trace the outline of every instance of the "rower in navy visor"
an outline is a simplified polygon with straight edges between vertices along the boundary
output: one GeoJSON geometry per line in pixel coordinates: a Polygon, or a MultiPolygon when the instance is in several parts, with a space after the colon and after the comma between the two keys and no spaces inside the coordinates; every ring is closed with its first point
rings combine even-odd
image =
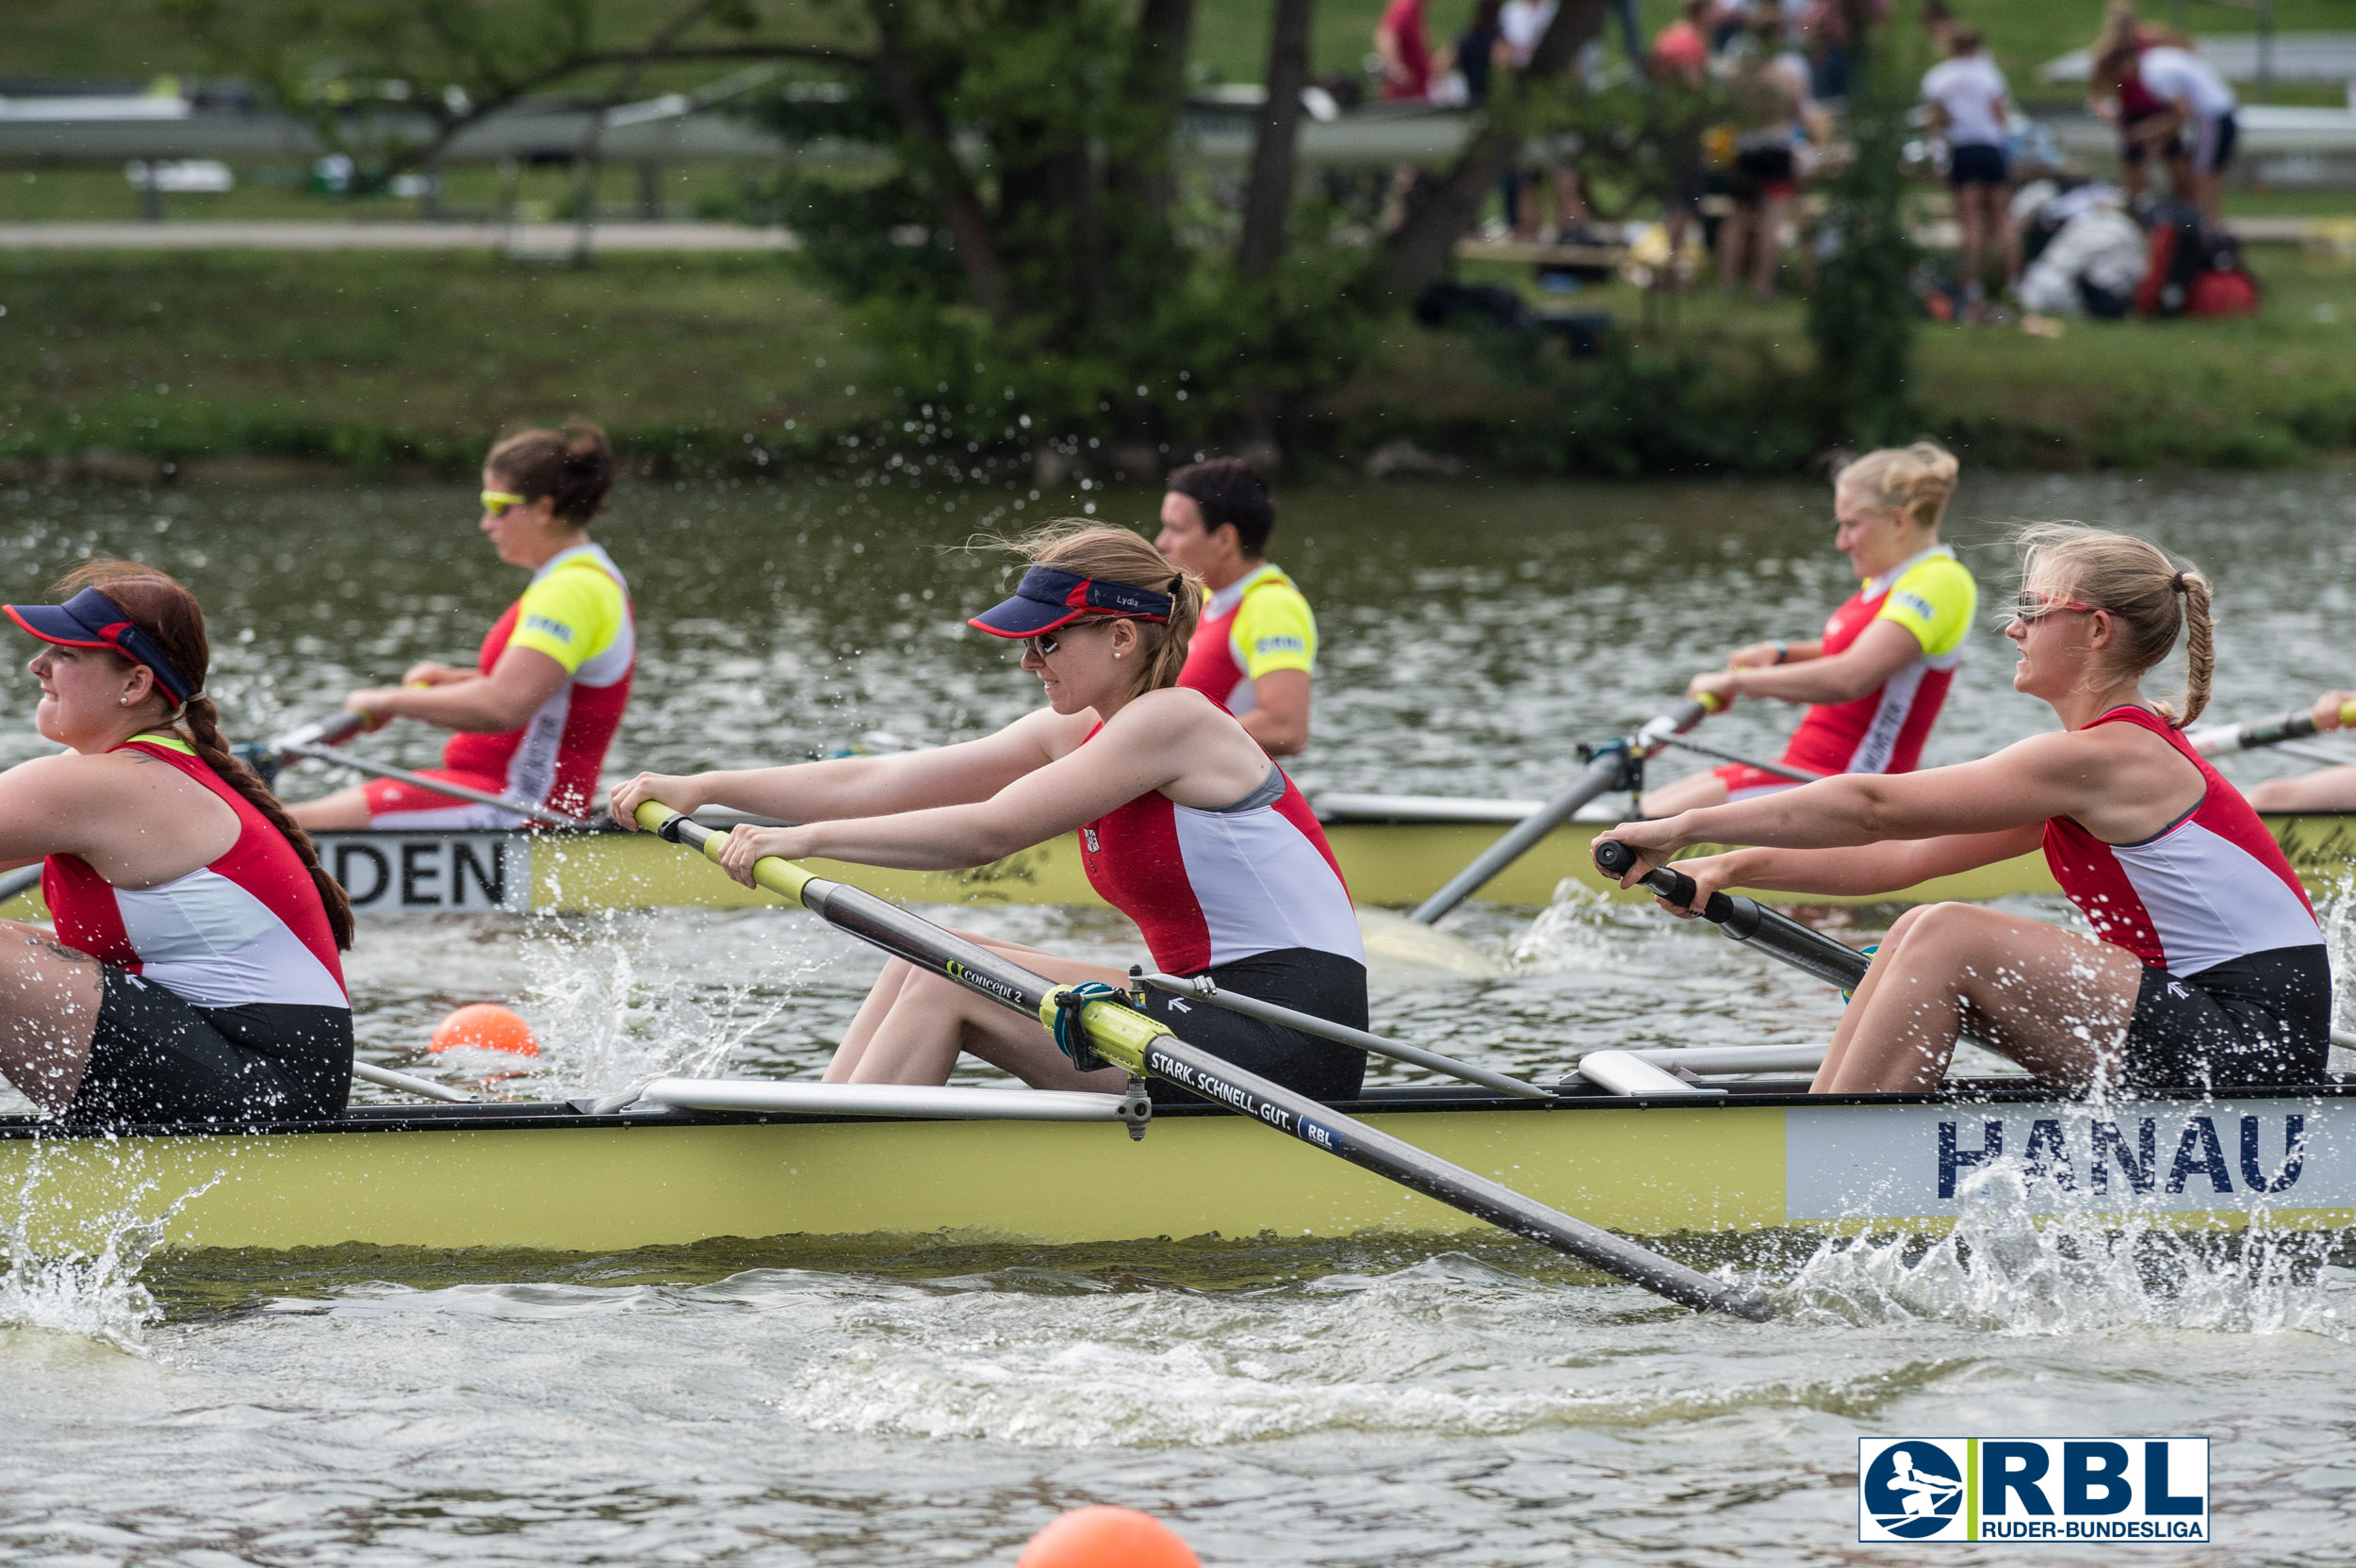
{"type": "MultiPolygon", "coordinates": [[[[1049,704],[989,737],[930,751],[684,776],[641,775],[614,790],[612,813],[626,827],[648,798],[683,812],[716,804],[799,825],[734,828],[719,862],[747,886],[757,858],[819,857],[882,867],[938,871],[982,866],[1066,832],[1077,833],[1088,879],[1100,895],[1137,923],[1157,968],[1362,1029],[1367,1017],[1364,956],[1350,893],[1306,800],[1232,714],[1178,681],[1203,600],[1202,589],[1134,533],[1073,521],[1036,533],[1021,547],[1031,563],[1015,596],[969,622],[980,631],[1024,644],[1020,664],[1039,677],[1049,704]]],[[[940,1085],[968,1052],[1039,1087],[1120,1091],[1120,1069],[1075,1070],[1044,1029],[949,981],[892,959],[843,1039],[826,1075],[828,1082],[940,1085]]],[[[1147,1006],[1185,1038],[1253,1072],[1323,1101],[1354,1099],[1364,1075],[1361,1053],[1262,1021],[1154,994],[1147,1006]]],[[[1126,984],[1123,972],[985,938],[972,938],[1056,982],[1126,984]]],[[[1192,1098],[1156,1082],[1158,1100],[1192,1098]]]]}

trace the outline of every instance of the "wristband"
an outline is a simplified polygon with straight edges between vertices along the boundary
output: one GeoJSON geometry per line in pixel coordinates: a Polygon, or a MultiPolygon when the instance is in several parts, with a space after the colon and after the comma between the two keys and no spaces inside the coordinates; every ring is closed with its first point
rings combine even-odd
{"type": "Polygon", "coordinates": [[[1770,640],[1775,653],[1775,664],[1781,665],[1787,662],[1789,649],[1788,645],[1783,639],[1770,640]]]}

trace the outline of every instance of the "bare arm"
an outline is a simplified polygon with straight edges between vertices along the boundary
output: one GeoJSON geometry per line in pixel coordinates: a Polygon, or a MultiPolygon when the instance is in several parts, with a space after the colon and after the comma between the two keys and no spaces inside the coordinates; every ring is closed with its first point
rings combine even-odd
{"type": "Polygon", "coordinates": [[[490,675],[461,675],[429,686],[370,689],[352,693],[343,703],[348,710],[360,711],[380,722],[390,717],[409,717],[459,732],[498,733],[519,728],[572,678],[558,661],[538,649],[511,647],[503,653],[490,675]]]}
{"type": "Polygon", "coordinates": [[[769,854],[793,858],[818,856],[899,869],[953,869],[987,863],[1080,826],[1125,803],[1158,790],[1180,804],[1212,808],[1243,796],[1267,776],[1268,760],[1232,718],[1193,692],[1150,693],[1122,710],[1093,741],[1022,775],[984,801],[782,828],[734,828],[719,862],[741,880],[748,880],[754,861],[769,854]]]}
{"type": "Polygon", "coordinates": [[[1298,670],[1272,670],[1256,678],[1253,684],[1257,704],[1253,710],[1239,717],[1244,727],[1270,757],[1293,756],[1304,749],[1309,740],[1312,681],[1309,672],[1298,670]]]}
{"type": "Polygon", "coordinates": [[[1840,703],[1864,696],[1922,655],[1922,646],[1911,630],[1895,620],[1877,619],[1841,654],[1763,667],[1748,666],[1696,676],[1688,688],[1692,695],[1710,694],[1727,698],[1768,697],[1793,703],[1840,703]]]}
{"type": "Polygon", "coordinates": [[[689,776],[640,775],[614,789],[611,808],[617,824],[633,828],[636,805],[651,798],[684,813],[713,805],[797,824],[906,812],[986,800],[1023,775],[1045,765],[1076,743],[1086,725],[1043,710],[1024,716],[992,735],[949,746],[889,756],[843,759],[755,770],[716,771],[689,776]]]}
{"type": "Polygon", "coordinates": [[[1658,822],[1624,825],[1603,834],[1640,850],[1638,864],[1623,887],[1688,844],[1725,843],[1783,849],[1834,849],[1903,840],[2000,834],[2041,825],[2050,817],[2071,816],[2106,841],[2128,842],[2157,830],[2201,798],[2200,772],[2159,737],[2128,726],[2110,726],[2096,729],[2034,736],[1975,762],[1904,775],[1843,775],[1753,800],[1682,813],[1658,822]]]}
{"type": "Polygon", "coordinates": [[[2030,853],[2040,845],[2041,827],[2030,825],[1979,834],[1961,834],[1835,849],[1744,849],[1676,862],[1677,869],[1703,884],[1696,902],[1706,902],[1710,892],[1733,888],[1861,898],[1894,892],[1940,876],[1954,874],[2030,853]]]}

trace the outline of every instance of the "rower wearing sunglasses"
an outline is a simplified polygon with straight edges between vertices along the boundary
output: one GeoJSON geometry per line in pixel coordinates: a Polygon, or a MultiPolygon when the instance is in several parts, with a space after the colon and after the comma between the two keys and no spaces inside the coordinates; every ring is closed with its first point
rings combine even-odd
{"type": "MultiPolygon", "coordinates": [[[[472,670],[423,660],[405,672],[402,686],[355,690],[343,703],[377,727],[395,718],[411,718],[455,731],[445,747],[443,767],[423,772],[474,789],[581,816],[594,801],[598,774],[628,701],[635,664],[634,619],[626,581],[611,556],[588,535],[614,480],[613,459],[603,431],[579,421],[563,431],[532,430],[499,442],[484,460],[481,528],[503,562],[533,571],[530,586],[490,629],[472,670]]],[[[525,825],[525,819],[497,807],[462,802],[404,782],[374,780],[290,808],[295,820],[308,829],[499,827],[525,825]]]]}
{"type": "MultiPolygon", "coordinates": [[[[682,812],[717,805],[800,825],[733,828],[719,858],[723,868],[748,886],[756,859],[817,858],[905,870],[982,866],[1065,833],[1076,833],[1090,885],[1138,926],[1156,968],[1361,1029],[1366,1021],[1366,972],[1358,925],[1341,874],[1305,799],[1233,713],[1179,681],[1203,599],[1200,585],[1127,531],[1072,521],[1032,536],[1022,547],[1030,563],[1014,596],[968,623],[987,634],[1023,644],[1020,663],[1041,680],[1048,705],[985,738],[926,751],[685,776],[641,775],[614,790],[612,815],[626,827],[649,798],[682,812]]],[[[967,1052],[1039,1087],[1120,1091],[1125,1079],[1118,1069],[1078,1070],[1043,1028],[946,979],[895,959],[889,963],[843,1037],[826,1074],[829,1082],[941,1085],[967,1052]]],[[[1364,1073],[1361,1053],[1262,1021],[1151,992],[1144,1005],[1188,1041],[1320,1101],[1355,1098],[1364,1073]]],[[[978,938],[1051,980],[1126,986],[1123,971],[978,938]]],[[[1157,1082],[1155,1098],[1190,1098],[1157,1082]]]]}
{"type": "Polygon", "coordinates": [[[2044,1081],[2069,1088],[2226,1089],[2321,1081],[2330,1046],[2332,981],[2324,939],[2299,879],[2249,803],[2197,753],[2182,732],[2206,705],[2214,664],[2208,583],[2144,540],[2069,525],[2046,524],[2024,531],[2021,596],[2006,632],[2018,650],[2014,688],[2046,701],[2062,726],[1976,761],[1898,776],[1848,775],[1751,799],[1604,831],[1640,853],[1626,887],[1692,843],[1759,846],[1677,862],[1697,887],[1686,917],[1726,886],[1826,895],[1877,895],[2041,849],[2057,883],[2092,928],[2091,936],[1975,904],[1920,905],[1892,923],[1832,1038],[1813,1088],[1833,1093],[1917,1091],[1937,1086],[1965,1024],[2044,1081]],[[2181,709],[2147,697],[2142,679],[2184,640],[2189,674],[2181,709]]]}

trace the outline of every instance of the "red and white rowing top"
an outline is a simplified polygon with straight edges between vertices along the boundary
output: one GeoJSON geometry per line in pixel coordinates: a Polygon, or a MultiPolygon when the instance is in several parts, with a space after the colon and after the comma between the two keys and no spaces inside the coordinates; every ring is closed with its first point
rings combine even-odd
{"type": "Polygon", "coordinates": [[[1359,926],[1339,868],[1306,799],[1273,763],[1264,786],[1228,808],[1213,810],[1177,805],[1156,790],[1122,805],[1079,828],[1087,876],[1098,894],[1137,924],[1157,967],[1183,977],[1257,954],[1301,947],[1365,962],[1359,926]]]}
{"type": "Polygon", "coordinates": [[[289,841],[238,792],[222,781],[185,741],[147,734],[116,748],[139,751],[203,785],[237,813],[240,834],[228,851],[210,864],[167,883],[142,890],[118,889],[75,855],[51,855],[44,863],[42,888],[59,942],[164,987],[197,1007],[272,1004],[349,1007],[332,929],[313,877],[289,841]]]}
{"type": "Polygon", "coordinates": [[[2085,913],[2100,937],[2174,976],[2189,976],[2247,955],[2322,943],[2322,935],[2300,881],[2252,808],[2166,720],[2142,708],[2120,706],[2092,722],[2134,724],[2164,738],[2201,771],[2205,792],[2194,808],[2160,833],[2135,844],[2105,844],[2068,817],[2047,820],[2042,848],[2064,894],[2085,913]]]}
{"type": "Polygon", "coordinates": [[[1831,614],[1822,631],[1822,658],[1844,653],[1875,621],[1895,620],[1914,635],[1922,651],[1869,694],[1844,703],[1811,705],[1786,746],[1785,762],[1819,773],[1898,774],[1913,771],[1954,678],[1977,603],[1976,585],[1949,547],[1927,549],[1865,584],[1831,614]]]}
{"type": "Polygon", "coordinates": [[[526,590],[491,629],[479,651],[478,669],[487,678],[510,646],[531,647],[558,661],[570,677],[520,728],[503,733],[458,732],[445,744],[444,767],[453,773],[499,778],[510,796],[583,815],[597,797],[597,776],[628,703],[635,664],[634,614],[621,571],[600,546],[584,544],[565,550],[542,565],[526,590]]]}

